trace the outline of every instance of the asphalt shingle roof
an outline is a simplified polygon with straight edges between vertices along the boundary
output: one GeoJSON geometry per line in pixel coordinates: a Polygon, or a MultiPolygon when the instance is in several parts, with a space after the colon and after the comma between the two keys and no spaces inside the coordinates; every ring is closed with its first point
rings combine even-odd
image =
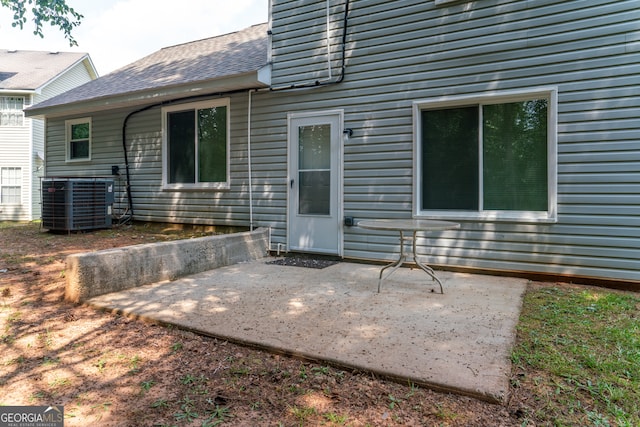
{"type": "Polygon", "coordinates": [[[36,90],[44,85],[87,56],[87,53],[63,52],[29,51],[0,49],[0,89],[5,90],[36,90]]]}
{"type": "Polygon", "coordinates": [[[35,108],[37,109],[110,97],[149,91],[166,87],[183,85],[228,77],[258,71],[268,63],[268,51],[267,24],[259,24],[237,32],[164,48],[141,59],[97,79],[38,104],[35,108]]]}

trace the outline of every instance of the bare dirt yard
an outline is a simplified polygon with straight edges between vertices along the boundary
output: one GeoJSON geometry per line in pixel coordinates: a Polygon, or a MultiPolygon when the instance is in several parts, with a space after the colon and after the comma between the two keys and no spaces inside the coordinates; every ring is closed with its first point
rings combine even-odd
{"type": "Polygon", "coordinates": [[[412,384],[402,384],[375,377],[368,373],[345,371],[334,367],[265,352],[170,327],[151,324],[64,301],[65,259],[68,254],[203,235],[199,231],[169,229],[162,225],[138,224],[88,233],[54,234],[40,229],[38,224],[11,226],[0,224],[0,405],[64,405],[65,426],[213,426],[217,425],[260,426],[516,426],[522,423],[518,396],[532,395],[521,389],[506,407],[466,397],[435,392],[412,384]]]}

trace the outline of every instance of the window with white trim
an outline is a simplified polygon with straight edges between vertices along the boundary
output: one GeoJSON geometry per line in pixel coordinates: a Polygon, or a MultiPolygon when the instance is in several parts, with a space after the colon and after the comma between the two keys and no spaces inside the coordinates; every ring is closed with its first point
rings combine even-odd
{"type": "Polygon", "coordinates": [[[21,205],[22,174],[22,171],[20,167],[2,167],[0,170],[0,204],[5,205],[21,205]]]}
{"type": "Polygon", "coordinates": [[[91,160],[91,145],[92,125],[91,118],[79,118],[65,121],[66,135],[66,158],[67,162],[87,161],[91,160]]]}
{"type": "Polygon", "coordinates": [[[19,96],[0,96],[0,126],[5,127],[14,126],[24,126],[25,124],[23,109],[25,106],[25,97],[19,96]]]}
{"type": "Polygon", "coordinates": [[[479,96],[439,98],[414,103],[414,120],[416,124],[415,153],[416,157],[415,196],[415,215],[420,216],[464,219],[554,221],[556,213],[556,101],[555,88],[531,92],[505,92],[479,96]]]}
{"type": "Polygon", "coordinates": [[[163,184],[165,189],[224,189],[229,187],[229,99],[217,99],[202,102],[166,107],[162,109],[163,127],[163,184]]]}

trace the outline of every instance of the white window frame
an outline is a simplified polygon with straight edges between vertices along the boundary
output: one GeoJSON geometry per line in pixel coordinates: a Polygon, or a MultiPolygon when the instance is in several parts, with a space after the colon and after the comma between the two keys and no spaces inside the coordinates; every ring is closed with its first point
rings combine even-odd
{"type": "Polygon", "coordinates": [[[85,117],[65,121],[65,152],[66,150],[65,158],[67,163],[74,163],[87,162],[91,161],[92,155],[92,121],[91,117],[85,117]],[[72,125],[84,124],[89,123],[88,153],[88,156],[79,158],[71,158],[71,143],[73,142],[71,139],[72,133],[71,131],[72,125]]]}
{"type": "Polygon", "coordinates": [[[229,97],[190,103],[180,104],[164,107],[161,109],[162,121],[162,186],[163,190],[176,190],[180,191],[197,190],[214,190],[212,191],[227,190],[230,188],[230,121],[231,116],[230,101],[229,97]],[[167,126],[168,122],[167,117],[168,113],[176,111],[193,110],[211,108],[226,107],[227,114],[226,119],[226,178],[224,182],[207,182],[185,183],[169,183],[169,164],[168,135],[167,126]]]}
{"type": "Polygon", "coordinates": [[[7,206],[18,206],[22,205],[22,191],[23,187],[22,180],[22,167],[0,167],[0,205],[7,206]],[[3,203],[2,198],[4,188],[19,188],[19,201],[16,203],[3,203]],[[5,174],[3,172],[6,170],[15,170],[17,183],[5,183],[3,178],[5,174]]]}
{"type": "MultiPolygon", "coordinates": [[[[0,109],[0,127],[6,128],[7,127],[23,127],[27,126],[27,122],[22,109],[6,108],[8,109],[0,109]],[[18,124],[8,124],[2,125],[2,115],[6,115],[8,117],[14,116],[17,122],[21,122],[18,124]]],[[[23,108],[28,106],[28,99],[31,97],[25,96],[0,96],[0,99],[22,99],[22,104],[23,108]]],[[[4,103],[3,101],[0,106],[4,103]]]]}
{"type": "MultiPolygon", "coordinates": [[[[413,133],[414,137],[413,146],[414,171],[413,178],[413,217],[418,218],[487,221],[544,222],[552,223],[557,221],[557,86],[536,88],[529,90],[497,91],[471,95],[447,96],[413,101],[413,133]],[[477,105],[498,104],[527,101],[532,99],[547,99],[548,103],[547,134],[547,179],[548,201],[547,211],[514,211],[490,210],[468,211],[444,210],[422,210],[421,189],[422,165],[421,166],[422,150],[421,111],[431,109],[439,109],[477,105]]],[[[480,132],[479,144],[482,144],[482,132],[480,132]]],[[[482,175],[482,166],[478,171],[482,175]]]]}

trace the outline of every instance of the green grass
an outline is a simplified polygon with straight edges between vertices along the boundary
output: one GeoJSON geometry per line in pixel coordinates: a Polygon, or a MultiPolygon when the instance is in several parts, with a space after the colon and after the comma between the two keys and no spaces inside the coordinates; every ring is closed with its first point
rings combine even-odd
{"type": "Polygon", "coordinates": [[[512,354],[512,360],[515,366],[527,374],[522,380],[535,384],[536,396],[531,418],[559,426],[569,425],[600,426],[639,426],[640,420],[640,296],[603,290],[550,287],[532,291],[526,295],[518,330],[518,342],[512,354]]]}
{"type": "Polygon", "coordinates": [[[33,224],[39,224],[40,220],[36,221],[30,221],[32,222],[24,221],[0,221],[0,229],[6,228],[10,228],[20,226],[25,226],[33,224]]]}

